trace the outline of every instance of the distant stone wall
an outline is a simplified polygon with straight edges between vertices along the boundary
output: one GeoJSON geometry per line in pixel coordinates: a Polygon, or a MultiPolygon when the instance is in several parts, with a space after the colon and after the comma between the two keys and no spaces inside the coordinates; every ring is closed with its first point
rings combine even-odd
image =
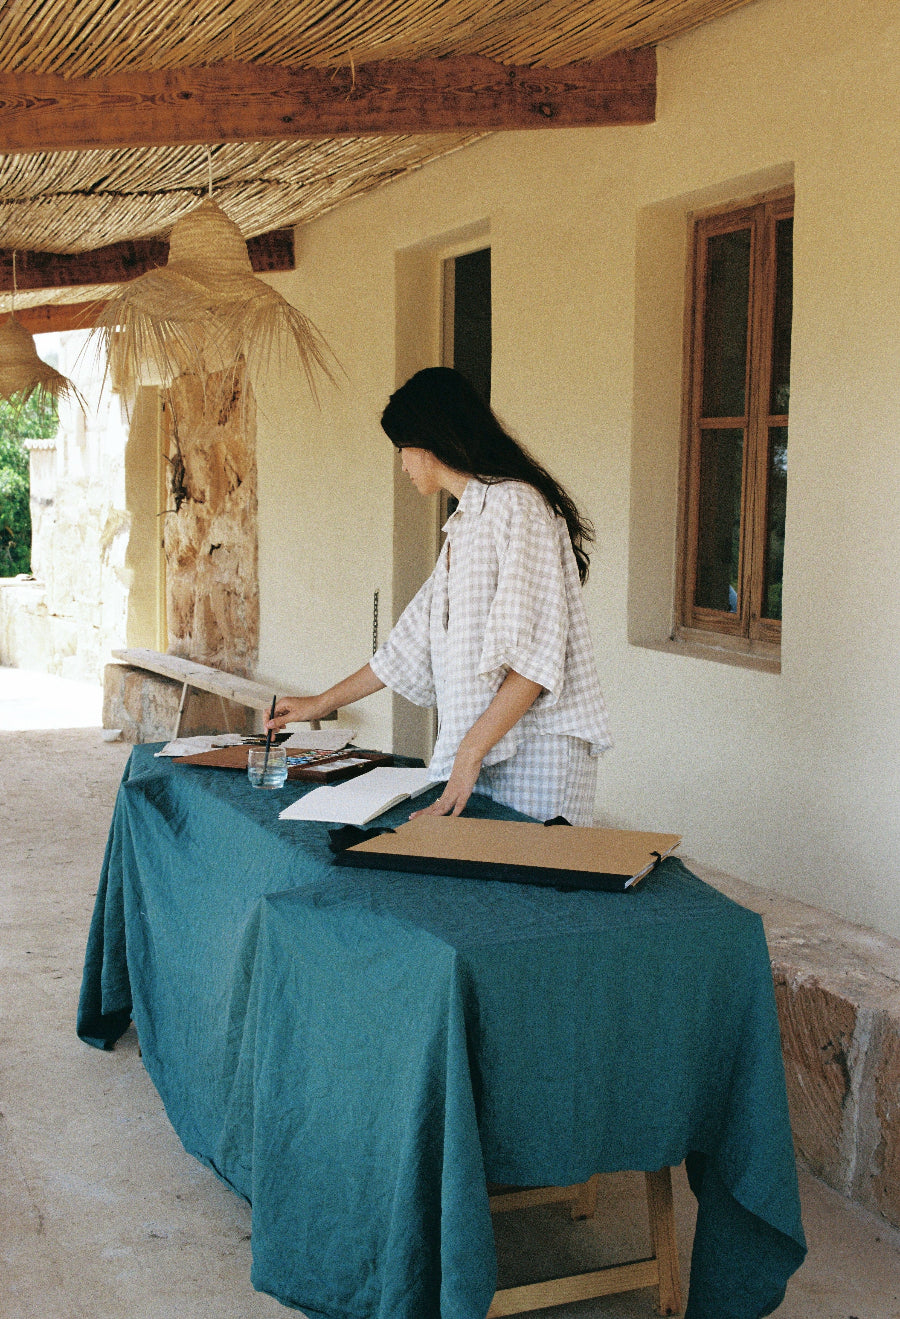
{"type": "Polygon", "coordinates": [[[74,376],[87,403],[86,412],[72,399],[61,401],[58,434],[51,440],[25,440],[30,453],[33,581],[4,580],[0,589],[0,664],[99,683],[111,649],[126,645],[126,622],[130,572],[124,567],[130,520],[125,506],[124,463],[127,423],[117,396],[101,389],[101,372],[90,362],[80,361],[84,331],[56,335],[60,370],[74,376]]]}
{"type": "Polygon", "coordinates": [[[200,378],[188,376],[177,379],[163,408],[163,425],[169,468],[169,504],[164,520],[168,652],[242,676],[253,676],[259,648],[259,600],[257,546],[257,491],[255,437],[255,407],[251,392],[240,382],[223,392],[222,377],[200,378]]]}

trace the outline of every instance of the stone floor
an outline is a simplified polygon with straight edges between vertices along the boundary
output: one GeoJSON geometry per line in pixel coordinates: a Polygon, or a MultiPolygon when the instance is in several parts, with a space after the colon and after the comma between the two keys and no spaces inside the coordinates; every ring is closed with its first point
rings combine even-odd
{"type": "MultiPolygon", "coordinates": [[[[130,747],[101,741],[90,691],[73,692],[71,683],[0,671],[0,834],[0,1319],[265,1319],[290,1312],[250,1285],[250,1211],[183,1150],[141,1065],[132,1031],[110,1055],[88,1049],[74,1035],[74,1019],[84,945],[116,789],[130,747]],[[52,710],[65,732],[46,726],[52,710]]],[[[804,1173],[801,1188],[810,1255],[790,1285],[777,1319],[900,1319],[900,1234],[804,1173]]],[[[606,1199],[615,1211],[589,1224],[569,1225],[563,1210],[552,1206],[503,1217],[497,1227],[504,1284],[522,1282],[543,1268],[551,1245],[578,1269],[644,1250],[646,1235],[639,1177],[623,1174],[607,1180],[606,1199]]],[[[651,1292],[640,1292],[541,1312],[564,1319],[647,1319],[654,1314],[651,1292]]],[[[675,1180],[682,1269],[687,1282],[693,1225],[693,1201],[680,1169],[675,1180]]]]}

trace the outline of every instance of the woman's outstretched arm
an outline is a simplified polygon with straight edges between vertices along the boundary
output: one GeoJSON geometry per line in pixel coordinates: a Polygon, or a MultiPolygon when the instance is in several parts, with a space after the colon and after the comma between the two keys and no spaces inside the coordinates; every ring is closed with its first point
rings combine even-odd
{"type": "Polygon", "coordinates": [[[265,729],[281,730],[287,722],[303,722],[325,718],[339,708],[353,703],[384,688],[385,684],[377,678],[368,663],[360,669],[337,683],[321,694],[307,697],[284,697],[276,704],[274,716],[271,720],[267,719],[264,724],[265,729]]]}

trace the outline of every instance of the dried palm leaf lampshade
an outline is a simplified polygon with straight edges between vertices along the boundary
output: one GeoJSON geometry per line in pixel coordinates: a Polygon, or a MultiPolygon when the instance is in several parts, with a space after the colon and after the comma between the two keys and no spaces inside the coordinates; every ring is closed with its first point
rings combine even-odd
{"type": "Polygon", "coordinates": [[[106,303],[95,323],[107,351],[109,368],[120,389],[128,396],[146,378],[148,366],[167,385],[178,375],[236,371],[242,356],[252,375],[268,366],[274,354],[282,364],[287,356],[299,361],[315,396],[317,371],[333,381],[331,351],[313,323],[275,290],[254,275],[246,244],[239,228],[209,196],[172,227],[167,264],[129,282],[106,303]]]}
{"type": "Polygon", "coordinates": [[[65,397],[72,397],[81,403],[81,397],[75,385],[69,379],[40,358],[33,338],[13,312],[0,329],[0,398],[21,407],[36,392],[41,402],[56,402],[65,397]]]}

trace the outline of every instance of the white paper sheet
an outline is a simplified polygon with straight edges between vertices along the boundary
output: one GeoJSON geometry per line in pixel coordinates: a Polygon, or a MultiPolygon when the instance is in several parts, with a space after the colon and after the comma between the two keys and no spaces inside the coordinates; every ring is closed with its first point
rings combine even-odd
{"type": "Polygon", "coordinates": [[[342,749],[353,741],[357,729],[346,727],[334,727],[316,730],[297,728],[286,741],[281,744],[288,750],[316,750],[337,751],[342,749]]]}
{"type": "Polygon", "coordinates": [[[237,733],[223,733],[219,734],[190,736],[172,740],[155,753],[155,757],[173,757],[197,754],[211,750],[216,747],[240,745],[243,740],[242,735],[237,733]]]}

